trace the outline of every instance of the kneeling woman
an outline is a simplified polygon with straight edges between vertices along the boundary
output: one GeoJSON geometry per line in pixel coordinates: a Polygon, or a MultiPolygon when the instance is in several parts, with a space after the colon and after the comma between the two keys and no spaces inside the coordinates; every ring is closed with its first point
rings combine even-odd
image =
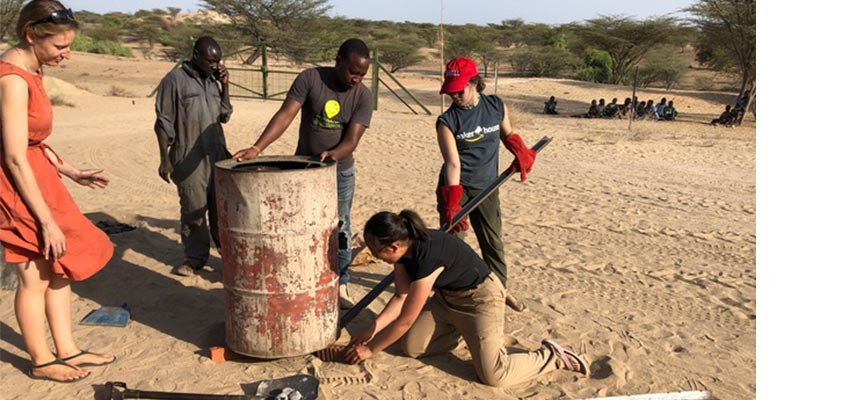
{"type": "Polygon", "coordinates": [[[586,375],[589,367],[579,356],[550,340],[544,340],[541,348],[533,352],[508,354],[504,346],[503,331],[504,325],[505,289],[478,254],[461,239],[439,231],[426,229],[418,214],[410,210],[404,210],[400,214],[381,212],[372,216],[365,226],[364,238],[372,254],[383,261],[394,264],[396,292],[384,309],[366,330],[354,335],[345,353],[347,362],[357,363],[370,357],[400,339],[404,353],[414,358],[453,351],[462,337],[469,348],[477,375],[483,383],[493,386],[508,386],[522,382],[556,369],[565,369],[586,375]],[[429,294],[433,288],[436,292],[429,300],[429,294]]]}

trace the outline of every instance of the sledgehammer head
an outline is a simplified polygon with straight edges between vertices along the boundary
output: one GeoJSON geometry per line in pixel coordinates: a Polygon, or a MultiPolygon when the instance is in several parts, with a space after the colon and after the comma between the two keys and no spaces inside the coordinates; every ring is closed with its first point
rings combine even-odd
{"type": "Polygon", "coordinates": [[[122,382],[113,382],[111,381],[106,383],[106,389],[110,395],[109,400],[124,400],[124,390],[126,390],[126,383],[122,382]]]}

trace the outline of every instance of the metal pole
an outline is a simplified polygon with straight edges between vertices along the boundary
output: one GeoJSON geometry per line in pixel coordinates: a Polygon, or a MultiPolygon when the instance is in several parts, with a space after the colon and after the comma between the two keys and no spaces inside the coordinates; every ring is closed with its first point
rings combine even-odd
{"type": "Polygon", "coordinates": [[[494,67],[495,72],[494,85],[494,95],[497,95],[498,93],[498,61],[496,61],[494,67]]]}
{"type": "MultiPolygon", "coordinates": [[[[401,97],[394,91],[390,87],[384,80],[380,79],[379,78],[380,83],[384,85],[384,87],[409,109],[409,110],[418,115],[418,113],[401,97]]],[[[429,114],[430,116],[430,111],[429,114]]]]}
{"type": "Polygon", "coordinates": [[[373,59],[372,83],[373,105],[373,110],[378,110],[378,102],[379,80],[379,76],[380,66],[378,48],[376,47],[373,53],[374,54],[373,59]]]}
{"type": "Polygon", "coordinates": [[[421,102],[403,85],[384,67],[381,65],[379,65],[380,69],[387,75],[409,96],[429,115],[431,115],[430,110],[421,102]]]}
{"type": "Polygon", "coordinates": [[[262,83],[263,91],[262,93],[263,99],[268,99],[268,80],[269,72],[267,58],[267,49],[265,43],[261,43],[262,67],[261,66],[262,76],[262,83]]]}
{"type": "MultiPolygon", "coordinates": [[[[446,233],[485,200],[512,176],[516,172],[513,167],[509,167],[493,182],[478,195],[466,203],[463,207],[453,218],[451,223],[443,225],[439,230],[446,233]]],[[[382,280],[362,299],[340,319],[340,330],[346,326],[365,308],[375,299],[393,282],[395,272],[391,272],[382,280]]],[[[531,148],[538,154],[552,139],[548,137],[543,137],[531,148]]]]}
{"type": "MultiPolygon", "coordinates": [[[[444,54],[444,42],[443,19],[443,11],[444,9],[443,0],[440,0],[440,24],[439,28],[440,48],[440,84],[442,88],[444,76],[445,57],[444,54]]],[[[440,111],[441,115],[446,109],[445,104],[445,96],[440,95],[441,105],[440,111]]]]}
{"type": "Polygon", "coordinates": [[[639,68],[635,67],[633,82],[633,91],[631,105],[632,110],[629,114],[629,123],[628,130],[631,130],[632,121],[634,117],[634,112],[636,108],[636,90],[638,74],[638,69],[639,68]]]}

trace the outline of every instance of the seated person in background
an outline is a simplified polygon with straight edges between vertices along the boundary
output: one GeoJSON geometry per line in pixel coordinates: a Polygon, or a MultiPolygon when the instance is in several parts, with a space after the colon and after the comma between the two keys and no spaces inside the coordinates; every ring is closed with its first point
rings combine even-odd
{"type": "Polygon", "coordinates": [[[641,117],[643,119],[648,118],[653,116],[654,110],[655,108],[654,101],[650,99],[646,103],[643,114],[641,117]]]}
{"type": "Polygon", "coordinates": [[[653,117],[656,119],[663,119],[663,115],[665,107],[666,107],[667,103],[666,97],[663,97],[658,105],[656,105],[653,109],[653,117]]]}
{"type": "MultiPolygon", "coordinates": [[[[599,118],[600,116],[600,109],[598,105],[597,106],[597,102],[594,98],[592,101],[587,113],[584,116],[587,118],[599,118]]],[[[605,100],[600,100],[603,101],[605,100]]]]}
{"type": "Polygon", "coordinates": [[[622,106],[619,107],[618,112],[618,117],[621,119],[625,118],[629,118],[629,117],[633,111],[632,100],[631,98],[626,98],[622,106]]]}
{"type": "Polygon", "coordinates": [[[673,101],[671,100],[664,109],[662,115],[662,119],[668,121],[674,121],[678,114],[673,104],[673,101]]]}
{"type": "Polygon", "coordinates": [[[612,118],[616,116],[619,110],[619,106],[617,104],[617,98],[613,98],[611,102],[606,105],[603,110],[603,117],[608,118],[612,118]]]}
{"type": "Polygon", "coordinates": [[[558,113],[556,110],[557,102],[554,97],[555,96],[551,96],[548,101],[545,102],[544,113],[545,114],[550,114],[557,115],[558,113]]]}
{"type": "Polygon", "coordinates": [[[644,117],[646,113],[646,101],[640,101],[636,108],[635,109],[635,117],[636,119],[640,119],[644,117]]]}
{"type": "Polygon", "coordinates": [[[738,98],[733,112],[734,118],[734,122],[737,123],[743,120],[743,117],[746,111],[746,107],[749,100],[748,95],[745,94],[744,96],[738,98]]]}
{"type": "Polygon", "coordinates": [[[710,122],[710,125],[714,125],[721,124],[728,127],[734,125],[736,114],[731,111],[731,105],[726,105],[725,110],[718,118],[714,119],[710,122]]]}

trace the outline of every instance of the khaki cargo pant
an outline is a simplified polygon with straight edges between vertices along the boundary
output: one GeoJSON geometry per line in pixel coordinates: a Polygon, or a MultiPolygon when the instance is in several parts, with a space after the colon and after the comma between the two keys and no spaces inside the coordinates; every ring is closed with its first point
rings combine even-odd
{"type": "Polygon", "coordinates": [[[428,301],[419,317],[401,341],[402,351],[407,355],[415,358],[449,352],[458,346],[461,336],[468,346],[477,375],[484,384],[497,387],[508,386],[523,382],[562,367],[563,362],[546,346],[532,352],[508,354],[504,345],[503,333],[504,329],[505,289],[499,280],[491,272],[486,280],[473,289],[458,291],[448,291],[438,290],[428,301]]]}

